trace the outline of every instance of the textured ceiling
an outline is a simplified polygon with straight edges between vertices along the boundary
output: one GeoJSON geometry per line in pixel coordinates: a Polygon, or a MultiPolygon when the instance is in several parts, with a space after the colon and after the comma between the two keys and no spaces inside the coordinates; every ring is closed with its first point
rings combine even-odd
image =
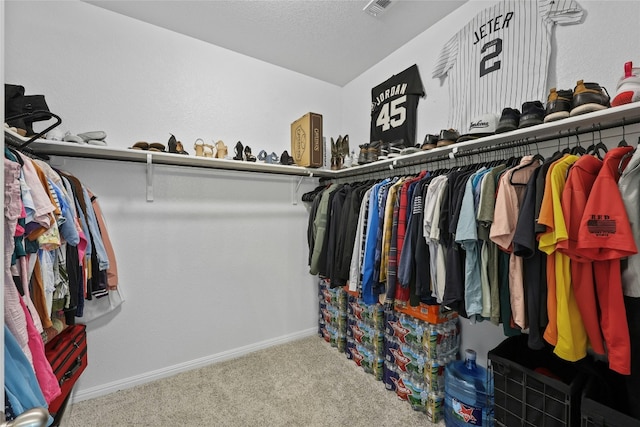
{"type": "Polygon", "coordinates": [[[167,1],[145,0],[131,1],[83,0],[87,3],[214,44],[342,87],[467,1],[420,1],[396,0],[377,18],[362,11],[369,1],[301,0],[257,1],[243,0],[189,1],[167,1]]]}

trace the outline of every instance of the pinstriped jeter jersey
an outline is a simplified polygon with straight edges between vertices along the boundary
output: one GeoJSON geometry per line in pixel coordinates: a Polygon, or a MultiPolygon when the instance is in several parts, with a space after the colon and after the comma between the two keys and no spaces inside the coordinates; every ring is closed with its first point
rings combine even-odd
{"type": "Polygon", "coordinates": [[[370,141],[378,141],[391,142],[395,140],[403,139],[406,147],[412,147],[415,143],[417,108],[419,98],[424,96],[424,90],[417,65],[414,65],[395,75],[372,89],[371,124],[370,141]]]}
{"type": "Polygon", "coordinates": [[[466,131],[472,119],[486,113],[500,113],[504,107],[519,108],[523,102],[539,100],[544,101],[553,30],[554,24],[572,24],[581,21],[583,11],[574,0],[549,0],[539,1],[505,0],[481,12],[446,43],[441,52],[432,73],[433,78],[448,78],[450,103],[449,116],[449,126],[466,131]]]}

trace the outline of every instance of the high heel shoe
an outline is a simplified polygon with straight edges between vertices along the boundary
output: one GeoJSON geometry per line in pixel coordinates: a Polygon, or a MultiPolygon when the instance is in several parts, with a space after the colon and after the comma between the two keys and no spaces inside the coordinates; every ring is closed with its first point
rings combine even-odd
{"type": "Polygon", "coordinates": [[[204,141],[200,138],[198,138],[195,142],[194,144],[195,156],[200,157],[204,157],[204,141]]]}
{"type": "Polygon", "coordinates": [[[256,162],[256,157],[252,154],[251,149],[249,146],[245,146],[244,150],[245,160],[251,162],[256,162]]]}
{"type": "Polygon", "coordinates": [[[174,135],[170,134],[171,135],[168,142],[168,148],[170,153],[184,154],[188,154],[184,149],[182,143],[176,139],[174,135]]]}
{"type": "Polygon", "coordinates": [[[238,141],[234,149],[235,151],[235,156],[232,158],[235,160],[244,160],[243,155],[244,148],[243,144],[239,141],[238,141]]]}
{"type": "Polygon", "coordinates": [[[225,159],[228,153],[228,149],[226,145],[225,145],[223,141],[219,140],[220,141],[217,141],[215,145],[216,151],[216,155],[215,157],[219,159],[225,159]]]}
{"type": "Polygon", "coordinates": [[[284,150],[280,157],[280,161],[279,161],[281,165],[292,165],[295,163],[294,162],[293,158],[289,155],[287,150],[284,150]]]}
{"type": "Polygon", "coordinates": [[[214,156],[214,146],[210,144],[204,144],[204,150],[203,148],[204,157],[211,158],[215,157],[214,156]]]}

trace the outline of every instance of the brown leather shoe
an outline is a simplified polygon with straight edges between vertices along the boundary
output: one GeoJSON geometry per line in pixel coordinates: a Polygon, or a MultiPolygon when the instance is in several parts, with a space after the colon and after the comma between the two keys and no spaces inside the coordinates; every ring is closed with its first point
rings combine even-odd
{"type": "Polygon", "coordinates": [[[571,89],[567,90],[556,90],[556,88],[551,88],[547,99],[546,110],[544,120],[545,123],[569,117],[570,114],[573,96],[573,92],[571,89]]]}
{"type": "Polygon", "coordinates": [[[572,106],[570,116],[578,115],[594,111],[605,109],[610,107],[610,98],[607,91],[597,83],[586,83],[580,79],[577,83],[573,93],[572,106]]]}

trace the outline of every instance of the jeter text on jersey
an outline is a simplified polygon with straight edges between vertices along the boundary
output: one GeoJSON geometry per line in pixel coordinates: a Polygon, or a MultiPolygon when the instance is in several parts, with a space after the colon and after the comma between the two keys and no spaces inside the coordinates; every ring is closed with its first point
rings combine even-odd
{"type": "Polygon", "coordinates": [[[480,26],[479,29],[474,32],[475,38],[474,45],[478,43],[478,42],[494,32],[495,32],[504,28],[508,28],[508,25],[514,14],[513,12],[508,12],[504,17],[502,21],[503,15],[499,15],[494,18],[489,20],[487,23],[480,26]]]}

